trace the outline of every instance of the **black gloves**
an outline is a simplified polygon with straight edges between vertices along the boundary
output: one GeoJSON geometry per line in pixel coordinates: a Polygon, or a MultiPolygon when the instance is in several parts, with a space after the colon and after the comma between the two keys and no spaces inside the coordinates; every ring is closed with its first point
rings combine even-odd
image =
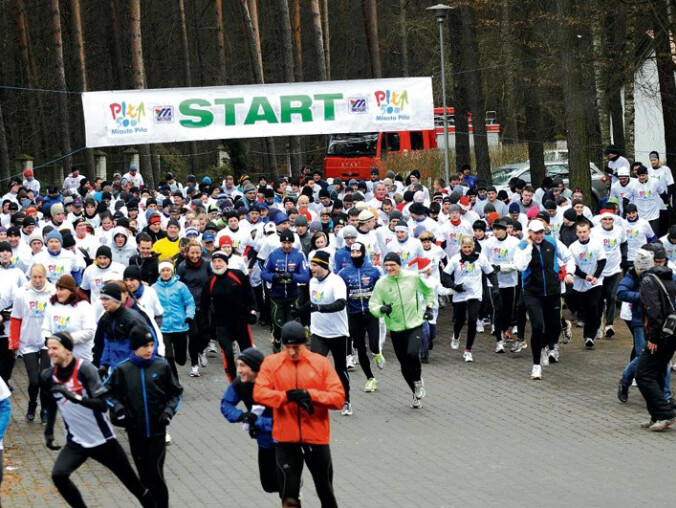
{"type": "Polygon", "coordinates": [[[110,413],[111,419],[111,423],[116,426],[125,427],[128,421],[126,409],[124,407],[121,403],[117,403],[111,410],[110,413]]]}
{"type": "Polygon", "coordinates": [[[287,398],[290,402],[294,402],[311,401],[311,397],[307,390],[301,389],[294,389],[286,391],[287,398]]]}
{"type": "Polygon", "coordinates": [[[309,308],[311,313],[312,312],[319,312],[319,307],[318,305],[314,303],[310,303],[309,308]]]}
{"type": "Polygon", "coordinates": [[[108,366],[101,366],[98,370],[98,374],[101,379],[104,380],[108,375],[108,366]]]}
{"type": "Polygon", "coordinates": [[[192,317],[186,317],[185,322],[189,327],[191,326],[194,320],[194,318],[192,317]]]}
{"type": "Polygon", "coordinates": [[[390,315],[392,311],[392,307],[389,305],[383,305],[382,307],[381,305],[380,311],[381,313],[386,315],[388,316],[390,315]]]}
{"type": "Polygon", "coordinates": [[[241,421],[246,424],[247,424],[251,427],[254,426],[258,418],[258,416],[254,413],[248,412],[244,412],[246,413],[243,413],[241,421]]]}
{"type": "Polygon", "coordinates": [[[54,437],[51,435],[47,435],[49,436],[45,436],[45,443],[48,449],[56,451],[61,449],[61,445],[55,445],[54,442],[54,437]]]}
{"type": "Polygon", "coordinates": [[[158,424],[162,426],[167,426],[170,424],[172,417],[173,419],[174,413],[172,409],[166,408],[161,414],[158,419],[158,424]]]}
{"type": "Polygon", "coordinates": [[[300,316],[301,310],[293,304],[289,306],[289,315],[292,320],[297,318],[300,316]]]}
{"type": "Polygon", "coordinates": [[[456,284],[452,289],[457,293],[460,293],[465,291],[464,285],[461,282],[460,284],[456,284]]]}
{"type": "Polygon", "coordinates": [[[61,394],[65,398],[70,401],[77,404],[82,401],[82,397],[74,393],[69,391],[64,385],[60,384],[56,384],[52,386],[51,391],[52,394],[61,394]]]}
{"type": "Polygon", "coordinates": [[[424,320],[429,321],[433,318],[433,312],[431,308],[429,307],[428,306],[425,310],[423,317],[424,320]]]}
{"type": "Polygon", "coordinates": [[[495,272],[500,272],[500,265],[492,265],[492,269],[493,268],[495,272]]]}
{"type": "Polygon", "coordinates": [[[273,274],[273,281],[278,283],[287,284],[292,282],[292,274],[288,272],[284,272],[278,273],[280,272],[273,274]]]}
{"type": "Polygon", "coordinates": [[[283,276],[283,274],[281,273],[274,273],[273,276],[273,282],[279,282],[282,280],[283,276]]]}
{"type": "Polygon", "coordinates": [[[253,310],[250,310],[248,315],[247,316],[247,322],[252,325],[256,324],[257,320],[257,316],[256,311],[252,309],[253,310]]]}

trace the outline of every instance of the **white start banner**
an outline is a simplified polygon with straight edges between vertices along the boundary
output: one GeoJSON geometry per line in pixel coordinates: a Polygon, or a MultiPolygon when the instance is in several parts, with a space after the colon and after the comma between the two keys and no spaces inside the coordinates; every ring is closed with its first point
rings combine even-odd
{"type": "Polygon", "coordinates": [[[434,128],[433,99],[431,77],[418,78],[395,78],[372,80],[360,80],[168,89],[131,90],[87,92],[82,95],[87,147],[95,147],[222,139],[407,130],[425,130],[434,128]]]}

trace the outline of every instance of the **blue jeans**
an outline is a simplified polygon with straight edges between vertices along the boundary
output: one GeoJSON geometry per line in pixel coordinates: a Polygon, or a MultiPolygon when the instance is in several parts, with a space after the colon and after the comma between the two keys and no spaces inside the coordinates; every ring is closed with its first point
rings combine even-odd
{"type": "MultiPolygon", "coordinates": [[[[634,348],[636,355],[634,359],[630,361],[623,371],[622,378],[622,383],[629,387],[633,381],[640,354],[646,346],[644,327],[632,327],[631,330],[634,341],[634,348]]],[[[671,397],[670,384],[671,368],[667,365],[664,389],[664,395],[667,400],[671,397]]]]}

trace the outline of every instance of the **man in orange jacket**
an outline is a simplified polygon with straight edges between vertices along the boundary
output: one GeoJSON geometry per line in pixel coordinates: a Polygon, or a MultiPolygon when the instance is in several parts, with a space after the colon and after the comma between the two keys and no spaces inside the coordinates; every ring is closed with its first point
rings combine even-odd
{"type": "Polygon", "coordinates": [[[330,450],[330,430],[329,409],[340,410],[345,402],[345,393],[335,370],[328,359],[307,349],[305,329],[296,320],[284,324],[281,332],[282,352],[266,357],[255,382],[253,398],[259,404],[273,408],[273,425],[272,436],[276,443],[276,460],[283,507],[300,507],[299,495],[302,469],[304,460],[314,479],[318,497],[323,508],[337,507],[332,482],[333,471],[330,450]]]}

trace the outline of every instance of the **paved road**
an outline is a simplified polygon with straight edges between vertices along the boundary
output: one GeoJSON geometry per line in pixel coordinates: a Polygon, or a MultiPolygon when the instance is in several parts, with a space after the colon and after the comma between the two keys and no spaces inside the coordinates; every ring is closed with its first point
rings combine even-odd
{"type": "MultiPolygon", "coordinates": [[[[442,311],[440,334],[429,365],[423,366],[427,392],[422,410],[411,410],[409,396],[389,343],[384,350],[388,361],[385,371],[375,370],[380,389],[375,395],[361,392],[365,378],[359,369],[352,374],[354,416],[332,415],[332,443],[337,497],[341,506],[387,507],[514,506],[667,506],[673,497],[673,460],[676,453],[676,430],[656,435],[637,426],[647,416],[638,389],[632,388],[628,404],[619,404],[615,394],[618,379],[631,347],[625,324],[619,323],[620,337],[599,342],[595,351],[584,351],[579,328],[572,343],[562,348],[562,363],[545,368],[543,381],[530,381],[530,353],[494,355],[493,339],[480,334],[474,349],[474,364],[463,364],[461,351],[449,350],[448,311],[442,311]]],[[[279,506],[276,497],[264,493],[258,483],[255,443],[236,425],[228,424],[219,413],[219,401],[227,383],[217,358],[212,358],[201,379],[188,378],[188,366],[181,371],[185,394],[181,412],[170,425],[174,443],[169,447],[166,471],[173,506],[279,506]]],[[[38,507],[64,506],[48,476],[56,454],[43,447],[41,425],[25,423],[26,394],[23,364],[19,361],[15,370],[12,422],[5,440],[5,465],[16,470],[6,470],[2,496],[5,506],[38,507]]],[[[95,463],[89,461],[74,478],[89,506],[134,506],[134,502],[110,474],[95,463]]],[[[319,506],[312,482],[307,474],[303,506],[319,506]]],[[[259,347],[269,353],[268,333],[256,325],[255,336],[259,347]]]]}

